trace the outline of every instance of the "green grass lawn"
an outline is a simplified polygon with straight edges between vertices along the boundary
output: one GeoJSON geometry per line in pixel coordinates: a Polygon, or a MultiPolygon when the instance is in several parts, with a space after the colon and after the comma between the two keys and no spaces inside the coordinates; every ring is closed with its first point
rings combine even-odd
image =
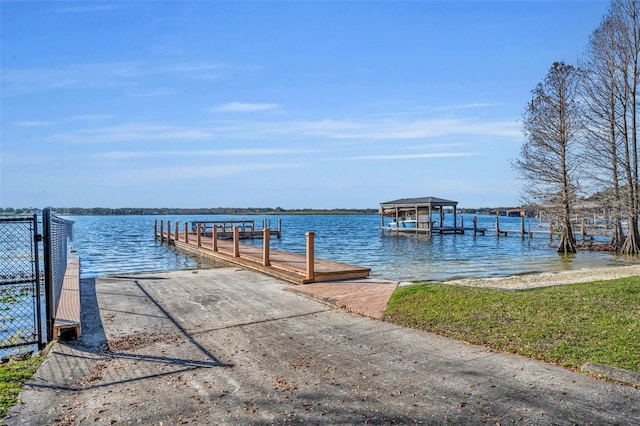
{"type": "Polygon", "coordinates": [[[387,321],[491,348],[504,352],[514,353],[579,370],[585,362],[593,362],[640,372],[640,276],[626,278],[522,291],[510,291],[432,283],[400,287],[392,295],[385,314],[387,321]]]}
{"type": "Polygon", "coordinates": [[[3,419],[10,407],[18,401],[18,395],[25,382],[32,378],[45,357],[43,356],[36,356],[24,361],[15,361],[0,365],[0,425],[4,424],[3,419]]]}

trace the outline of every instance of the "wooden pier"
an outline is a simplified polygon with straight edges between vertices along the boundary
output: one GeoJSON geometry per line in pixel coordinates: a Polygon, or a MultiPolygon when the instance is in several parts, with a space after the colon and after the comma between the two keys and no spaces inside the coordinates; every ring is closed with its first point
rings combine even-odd
{"type": "Polygon", "coordinates": [[[217,231],[228,228],[219,224],[207,228],[207,222],[196,222],[193,229],[187,221],[182,225],[178,222],[173,223],[155,220],[154,233],[156,240],[173,244],[177,248],[198,256],[241,266],[283,279],[294,284],[301,284],[362,278],[369,277],[370,269],[322,259],[314,258],[314,245],[315,233],[306,232],[306,254],[302,255],[270,250],[270,235],[280,236],[280,230],[274,230],[266,227],[261,230],[253,229],[242,230],[237,221],[231,231],[231,238],[220,238],[217,231]],[[240,244],[243,231],[245,238],[263,238],[263,247],[258,247],[240,244]]]}
{"type": "Polygon", "coordinates": [[[81,335],[80,287],[79,289],[80,277],[80,260],[73,251],[68,261],[63,280],[59,301],[57,307],[53,328],[53,338],[58,339],[64,334],[78,340],[81,335]]]}

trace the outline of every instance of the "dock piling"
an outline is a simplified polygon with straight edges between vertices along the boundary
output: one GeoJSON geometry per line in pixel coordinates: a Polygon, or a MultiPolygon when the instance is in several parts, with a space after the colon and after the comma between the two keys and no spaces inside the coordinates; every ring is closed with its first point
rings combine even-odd
{"type": "Polygon", "coordinates": [[[214,252],[218,251],[217,242],[218,238],[217,233],[217,226],[214,224],[212,228],[212,249],[214,252]]]}
{"type": "Polygon", "coordinates": [[[184,229],[185,239],[185,243],[189,243],[188,230],[188,223],[186,222],[184,222],[184,229]]]}
{"type": "Polygon", "coordinates": [[[196,225],[197,239],[197,247],[201,247],[202,246],[201,239],[201,223],[199,222],[198,221],[196,225]]]}
{"type": "Polygon", "coordinates": [[[239,227],[237,226],[233,226],[233,256],[236,257],[240,257],[239,250],[239,227]]]}
{"type": "Polygon", "coordinates": [[[163,230],[164,225],[164,221],[162,219],[160,222],[160,238],[161,244],[164,240],[164,228],[163,230]]]}
{"type": "MultiPolygon", "coordinates": [[[[265,226],[263,229],[263,266],[270,266],[270,230],[265,226]]],[[[265,221],[266,223],[266,218],[265,221]]]]}
{"type": "Polygon", "coordinates": [[[179,226],[180,224],[178,219],[175,224],[176,233],[175,237],[175,241],[179,241],[179,226]]]}
{"type": "Polygon", "coordinates": [[[315,232],[307,232],[306,235],[306,278],[311,281],[315,280],[315,274],[314,251],[314,242],[315,232]]]}

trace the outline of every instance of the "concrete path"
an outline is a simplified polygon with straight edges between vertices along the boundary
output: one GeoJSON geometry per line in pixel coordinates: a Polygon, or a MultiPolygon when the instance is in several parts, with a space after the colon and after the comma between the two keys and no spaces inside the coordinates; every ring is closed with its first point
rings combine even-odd
{"type": "Polygon", "coordinates": [[[115,276],[82,281],[83,333],[81,342],[56,345],[35,379],[21,394],[22,404],[15,407],[7,419],[9,425],[81,425],[126,424],[159,425],[190,424],[278,424],[289,422],[312,424],[474,424],[637,425],[640,418],[640,390],[607,382],[544,363],[504,354],[345,312],[283,289],[290,286],[282,281],[237,267],[147,275],[115,276]]]}

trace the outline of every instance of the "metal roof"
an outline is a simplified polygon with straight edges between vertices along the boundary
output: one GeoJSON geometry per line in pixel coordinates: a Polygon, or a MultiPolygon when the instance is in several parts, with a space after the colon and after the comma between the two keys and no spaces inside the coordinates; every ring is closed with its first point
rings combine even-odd
{"type": "Polygon", "coordinates": [[[406,198],[380,203],[381,208],[406,207],[417,207],[440,206],[450,206],[455,207],[459,202],[435,197],[419,197],[417,198],[406,198]]]}

